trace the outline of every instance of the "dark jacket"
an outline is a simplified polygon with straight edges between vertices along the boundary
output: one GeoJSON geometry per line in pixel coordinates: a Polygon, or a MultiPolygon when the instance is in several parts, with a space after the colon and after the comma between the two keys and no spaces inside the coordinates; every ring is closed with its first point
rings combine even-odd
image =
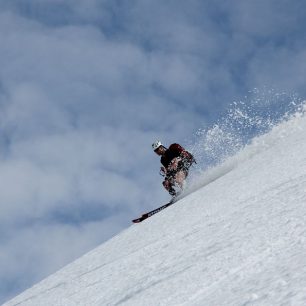
{"type": "Polygon", "coordinates": [[[192,154],[187,151],[181,146],[178,144],[174,143],[173,145],[172,143],[162,156],[161,158],[161,162],[163,166],[167,169],[168,167],[171,163],[174,158],[181,157],[184,164],[185,164],[190,167],[190,166],[194,161],[192,154]]]}

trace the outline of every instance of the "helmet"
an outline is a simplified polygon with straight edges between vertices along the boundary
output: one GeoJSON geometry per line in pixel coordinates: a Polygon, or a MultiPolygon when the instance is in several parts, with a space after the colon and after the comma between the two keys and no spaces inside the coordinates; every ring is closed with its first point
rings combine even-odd
{"type": "Polygon", "coordinates": [[[155,151],[156,150],[161,146],[162,146],[162,145],[161,141],[157,140],[158,141],[155,141],[152,145],[153,150],[155,151]]]}

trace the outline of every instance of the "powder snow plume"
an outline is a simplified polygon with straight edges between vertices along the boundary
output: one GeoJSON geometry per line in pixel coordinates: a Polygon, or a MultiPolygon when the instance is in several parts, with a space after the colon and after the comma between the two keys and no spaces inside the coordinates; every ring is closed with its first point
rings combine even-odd
{"type": "Polygon", "coordinates": [[[203,129],[198,130],[193,144],[189,146],[196,157],[201,169],[203,170],[221,163],[241,150],[245,145],[250,144],[255,137],[262,135],[270,131],[275,126],[304,111],[304,107],[305,101],[294,94],[278,93],[273,90],[260,91],[255,88],[249,95],[244,97],[242,100],[233,102],[229,107],[228,111],[213,125],[203,129]]]}
{"type": "Polygon", "coordinates": [[[267,134],[271,131],[283,123],[289,121],[293,118],[303,116],[306,110],[306,101],[294,94],[278,93],[273,90],[261,91],[254,89],[249,96],[245,96],[243,100],[238,101],[231,104],[228,111],[213,125],[205,129],[198,130],[193,144],[189,146],[189,150],[195,155],[197,162],[196,168],[190,178],[184,194],[185,195],[211,182],[235,168],[242,161],[263,150],[266,150],[269,144],[257,140],[263,135],[267,134]]]}

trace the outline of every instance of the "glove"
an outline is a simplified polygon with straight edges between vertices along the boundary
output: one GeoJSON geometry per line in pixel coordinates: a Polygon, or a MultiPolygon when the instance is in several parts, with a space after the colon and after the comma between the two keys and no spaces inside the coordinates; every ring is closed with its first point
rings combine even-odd
{"type": "Polygon", "coordinates": [[[164,177],[166,176],[166,170],[163,166],[162,168],[161,166],[159,174],[164,177]]]}

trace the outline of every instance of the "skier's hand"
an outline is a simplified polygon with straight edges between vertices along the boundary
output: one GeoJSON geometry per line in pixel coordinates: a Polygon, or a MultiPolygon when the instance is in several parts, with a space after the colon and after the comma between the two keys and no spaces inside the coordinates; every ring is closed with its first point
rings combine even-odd
{"type": "Polygon", "coordinates": [[[187,151],[183,151],[181,154],[182,159],[190,166],[194,163],[196,164],[197,163],[193,155],[187,151]]]}
{"type": "Polygon", "coordinates": [[[160,172],[159,172],[161,176],[164,176],[162,177],[166,176],[166,171],[165,167],[161,167],[160,170],[160,172]]]}

